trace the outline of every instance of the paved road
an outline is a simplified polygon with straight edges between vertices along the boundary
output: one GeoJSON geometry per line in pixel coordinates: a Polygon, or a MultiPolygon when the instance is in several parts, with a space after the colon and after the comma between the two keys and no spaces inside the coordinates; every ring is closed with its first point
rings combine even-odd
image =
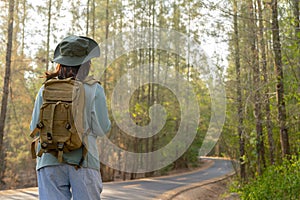
{"type": "MultiPolygon", "coordinates": [[[[208,168],[203,170],[199,170],[191,173],[179,174],[179,175],[145,179],[131,181],[119,182],[104,183],[104,190],[102,194],[102,200],[153,200],[165,192],[171,190],[194,183],[199,183],[199,182],[223,176],[233,171],[231,161],[218,159],[213,159],[213,164],[208,168]]],[[[0,191],[0,200],[37,200],[38,198],[37,188],[28,188],[28,189],[0,191]]]]}

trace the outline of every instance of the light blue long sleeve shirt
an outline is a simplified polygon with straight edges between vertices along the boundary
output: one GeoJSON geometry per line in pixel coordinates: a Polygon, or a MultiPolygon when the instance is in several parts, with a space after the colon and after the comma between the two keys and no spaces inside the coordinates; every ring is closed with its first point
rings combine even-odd
{"type": "MultiPolygon", "coordinates": [[[[90,133],[88,135],[88,152],[82,166],[94,169],[99,170],[100,168],[99,154],[97,146],[97,136],[103,136],[108,133],[111,127],[111,123],[108,116],[108,112],[106,103],[106,99],[103,87],[99,84],[87,85],[89,84],[84,84],[85,92],[85,130],[90,129],[90,133]]],[[[35,129],[36,125],[39,121],[39,116],[40,108],[43,103],[42,94],[45,86],[42,86],[37,94],[32,115],[32,118],[30,126],[31,131],[35,129]]],[[[58,162],[56,157],[49,153],[43,153],[41,157],[37,157],[37,163],[36,168],[37,170],[43,167],[57,165],[62,164],[58,162]]],[[[63,158],[66,163],[78,165],[82,157],[82,149],[78,149],[68,153],[63,153],[63,158]]],[[[40,144],[38,144],[37,152],[41,149],[40,144]]]]}

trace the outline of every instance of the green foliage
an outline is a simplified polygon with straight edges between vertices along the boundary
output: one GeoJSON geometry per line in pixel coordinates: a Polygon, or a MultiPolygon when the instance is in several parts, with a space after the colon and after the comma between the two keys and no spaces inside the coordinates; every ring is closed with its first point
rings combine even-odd
{"type": "Polygon", "coordinates": [[[280,165],[271,166],[266,169],[262,176],[259,176],[252,180],[237,191],[240,193],[241,199],[250,200],[284,200],[282,199],[296,200],[300,199],[300,158],[293,156],[291,160],[286,160],[280,165]]]}

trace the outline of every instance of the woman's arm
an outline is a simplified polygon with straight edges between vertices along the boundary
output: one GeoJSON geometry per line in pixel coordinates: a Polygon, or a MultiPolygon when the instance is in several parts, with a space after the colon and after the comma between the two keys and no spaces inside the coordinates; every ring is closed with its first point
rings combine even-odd
{"type": "Polygon", "coordinates": [[[45,86],[42,86],[39,91],[37,95],[35,100],[33,112],[32,113],[32,117],[30,125],[30,130],[33,131],[36,127],[36,126],[39,121],[40,107],[41,107],[43,102],[42,99],[42,94],[44,87],[45,86]]]}
{"type": "Polygon", "coordinates": [[[101,136],[109,132],[110,128],[111,128],[111,124],[110,120],[108,116],[108,111],[106,101],[106,99],[103,87],[101,85],[97,84],[97,86],[95,94],[95,100],[93,101],[92,112],[92,125],[93,131],[96,135],[101,136]]]}

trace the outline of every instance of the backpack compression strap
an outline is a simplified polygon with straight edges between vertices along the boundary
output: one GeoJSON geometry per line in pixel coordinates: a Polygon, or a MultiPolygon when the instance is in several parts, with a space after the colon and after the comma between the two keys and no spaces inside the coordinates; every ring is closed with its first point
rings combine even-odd
{"type": "Polygon", "coordinates": [[[35,138],[32,142],[31,145],[31,153],[32,159],[35,159],[37,157],[36,150],[37,145],[40,138],[39,136],[37,137],[36,137],[38,132],[40,131],[43,126],[44,126],[42,122],[39,122],[36,126],[36,128],[30,133],[30,137],[35,138]]]}

